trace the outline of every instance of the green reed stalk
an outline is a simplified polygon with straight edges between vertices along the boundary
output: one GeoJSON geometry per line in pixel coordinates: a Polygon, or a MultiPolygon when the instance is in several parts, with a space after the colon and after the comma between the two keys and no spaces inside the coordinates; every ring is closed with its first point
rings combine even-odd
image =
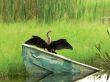
{"type": "Polygon", "coordinates": [[[93,20],[97,19],[96,18],[97,12],[97,3],[94,4],[93,13],[93,20]]]}

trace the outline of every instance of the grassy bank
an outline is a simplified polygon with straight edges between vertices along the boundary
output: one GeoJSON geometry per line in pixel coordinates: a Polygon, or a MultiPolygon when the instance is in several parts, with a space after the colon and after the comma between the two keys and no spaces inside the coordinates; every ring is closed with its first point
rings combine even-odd
{"type": "Polygon", "coordinates": [[[95,44],[102,43],[105,50],[106,49],[109,53],[110,51],[110,43],[108,35],[107,37],[107,32],[106,32],[108,28],[110,29],[108,26],[97,22],[97,23],[79,22],[68,21],[54,22],[53,24],[49,24],[41,23],[34,21],[29,21],[24,23],[24,22],[8,23],[0,23],[0,73],[2,76],[4,75],[17,73],[21,73],[25,72],[25,70],[23,64],[22,56],[21,51],[21,45],[28,39],[33,35],[37,35],[45,39],[47,38],[46,36],[46,32],[50,29],[54,31],[51,34],[52,39],[55,40],[56,40],[60,38],[66,38],[68,42],[72,45],[74,49],[72,51],[70,50],[63,50],[57,52],[69,58],[85,63],[89,64],[94,65],[96,64],[95,60],[97,60],[95,53],[97,52],[97,49],[95,48],[95,44]]]}

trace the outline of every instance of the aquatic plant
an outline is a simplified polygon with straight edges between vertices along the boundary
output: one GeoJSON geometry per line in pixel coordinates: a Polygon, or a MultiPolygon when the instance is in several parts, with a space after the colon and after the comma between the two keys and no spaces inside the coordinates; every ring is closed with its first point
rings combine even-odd
{"type": "MultiPolygon", "coordinates": [[[[102,71],[98,73],[98,78],[102,78],[100,77],[105,74],[106,75],[107,75],[106,79],[107,81],[110,77],[110,53],[106,52],[108,51],[103,51],[101,48],[101,44],[97,44],[99,45],[95,45],[95,46],[98,51],[96,54],[96,57],[99,59],[97,60],[98,66],[101,70],[102,68],[102,71]],[[98,62],[99,61],[101,62],[98,62]]],[[[107,30],[108,36],[110,36],[110,34],[109,30],[107,30]]]]}

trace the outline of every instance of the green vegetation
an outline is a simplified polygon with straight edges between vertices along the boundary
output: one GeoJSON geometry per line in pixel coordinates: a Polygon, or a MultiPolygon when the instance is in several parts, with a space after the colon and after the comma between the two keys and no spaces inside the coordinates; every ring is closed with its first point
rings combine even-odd
{"type": "MultiPolygon", "coordinates": [[[[110,51],[106,50],[103,49],[103,45],[104,44],[100,43],[96,45],[95,46],[98,51],[96,54],[97,60],[96,59],[97,63],[99,60],[100,62],[98,65],[100,69],[103,69],[103,71],[102,71],[97,74],[100,79],[102,75],[105,74],[107,75],[106,80],[109,80],[110,76],[110,65],[109,67],[110,61],[110,51]]],[[[110,33],[108,29],[107,31],[109,39],[110,37],[110,33]]],[[[110,42],[110,39],[109,40],[110,42]]]]}
{"type": "Polygon", "coordinates": [[[98,21],[105,21],[105,18],[109,23],[110,21],[110,20],[106,18],[108,17],[110,16],[110,0],[0,0],[0,76],[14,75],[18,74],[20,75],[24,73],[25,73],[25,68],[23,64],[22,55],[22,49],[21,45],[33,35],[37,35],[45,39],[46,39],[46,32],[50,29],[54,31],[51,35],[53,40],[56,40],[60,38],[66,38],[71,45],[72,43],[73,49],[74,47],[73,51],[69,50],[63,50],[57,52],[67,57],[81,62],[95,66],[100,67],[103,69],[108,70],[109,68],[108,66],[110,63],[107,58],[109,58],[108,54],[110,53],[110,40],[108,35],[107,34],[107,28],[110,32],[110,29],[108,25],[103,24],[98,21]],[[100,52],[96,54],[99,50],[94,46],[98,44],[101,44],[101,49],[104,53],[100,52]],[[105,52],[106,50],[107,52],[106,54],[105,52]]]}
{"type": "Polygon", "coordinates": [[[97,52],[97,49],[95,48],[95,44],[97,44],[101,42],[103,43],[104,42],[105,47],[108,52],[110,52],[110,41],[108,41],[109,37],[108,38],[107,33],[108,25],[106,25],[96,22],[98,23],[89,23],[85,22],[81,23],[82,22],[64,21],[60,21],[62,22],[57,21],[52,24],[38,23],[40,22],[34,21],[29,21],[27,22],[6,23],[0,23],[0,61],[0,73],[3,77],[3,75],[21,73],[21,74],[26,71],[24,69],[21,51],[22,49],[21,45],[33,35],[37,35],[45,39],[47,38],[46,36],[46,32],[50,29],[54,31],[51,34],[52,39],[55,40],[59,39],[60,38],[66,38],[71,45],[72,45],[74,49],[72,51],[70,50],[62,50],[57,52],[69,58],[85,63],[92,65],[98,65],[95,63],[99,63],[100,61],[100,60],[97,62],[94,61],[97,60],[95,53],[97,52]]]}
{"type": "Polygon", "coordinates": [[[110,4],[110,0],[0,0],[0,19],[4,20],[5,21],[12,21],[27,20],[34,19],[41,20],[45,22],[50,22],[48,21],[53,22],[55,20],[66,19],[64,18],[68,19],[81,20],[86,20],[90,21],[93,20],[100,19],[105,16],[109,16],[110,12],[109,13],[110,9],[109,4],[110,4]]]}

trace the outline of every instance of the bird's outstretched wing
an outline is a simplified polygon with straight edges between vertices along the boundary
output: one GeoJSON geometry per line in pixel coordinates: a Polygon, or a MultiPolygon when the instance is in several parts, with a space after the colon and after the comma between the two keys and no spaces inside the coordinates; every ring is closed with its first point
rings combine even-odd
{"type": "Polygon", "coordinates": [[[42,39],[38,36],[34,36],[33,34],[32,38],[26,41],[25,44],[34,45],[41,48],[45,48],[46,43],[45,40],[42,39]]]}
{"type": "Polygon", "coordinates": [[[50,45],[51,49],[57,50],[64,49],[73,49],[71,45],[65,40],[67,39],[60,39],[56,41],[53,41],[50,45]]]}

